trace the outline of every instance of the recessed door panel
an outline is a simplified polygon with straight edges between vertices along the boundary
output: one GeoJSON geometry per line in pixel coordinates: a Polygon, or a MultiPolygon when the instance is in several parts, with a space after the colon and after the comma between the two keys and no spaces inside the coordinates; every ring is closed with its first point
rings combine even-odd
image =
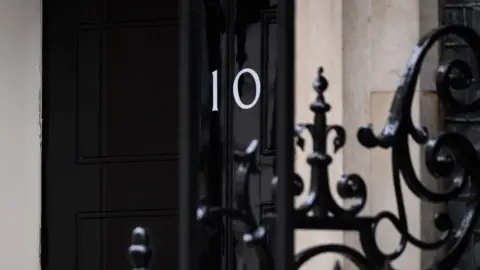
{"type": "Polygon", "coordinates": [[[178,1],[121,1],[47,0],[44,4],[45,15],[44,90],[47,107],[44,116],[45,126],[44,191],[45,205],[42,241],[42,264],[49,270],[71,269],[88,270],[131,269],[127,257],[132,229],[140,225],[151,229],[154,248],[152,263],[153,268],[177,269],[178,191],[178,45],[178,1]]]}

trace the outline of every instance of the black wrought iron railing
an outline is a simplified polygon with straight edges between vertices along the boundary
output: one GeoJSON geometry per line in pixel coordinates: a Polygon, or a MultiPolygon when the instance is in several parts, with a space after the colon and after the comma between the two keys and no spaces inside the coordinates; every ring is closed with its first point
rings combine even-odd
{"type": "MultiPolygon", "coordinates": [[[[336,188],[340,198],[354,202],[348,208],[337,203],[330,188],[328,168],[333,158],[328,154],[330,145],[327,137],[332,131],[336,135],[333,141],[333,153],[344,147],[346,135],[343,127],[327,123],[327,114],[331,107],[325,100],[324,93],[328,88],[328,81],[325,77],[323,68],[319,69],[313,87],[318,96],[310,105],[314,118],[312,123],[293,125],[293,45],[289,42],[279,46],[279,75],[277,98],[277,154],[276,158],[277,176],[272,179],[272,192],[276,202],[275,211],[267,213],[259,219],[255,218],[254,211],[250,203],[249,190],[251,176],[260,172],[257,161],[258,141],[254,139],[246,149],[233,153],[238,166],[235,187],[235,206],[227,208],[220,205],[200,204],[196,197],[196,172],[198,168],[195,153],[198,145],[194,138],[183,137],[184,147],[182,151],[184,168],[181,180],[181,197],[180,270],[198,270],[194,229],[199,222],[226,217],[244,224],[243,242],[253,250],[258,260],[259,270],[297,270],[314,257],[328,253],[337,253],[344,256],[360,269],[393,269],[393,263],[404,253],[407,243],[423,250],[438,250],[438,258],[426,270],[453,270],[469,245],[470,235],[474,229],[480,213],[479,195],[480,189],[480,160],[476,148],[464,135],[454,132],[444,132],[434,138],[429,138],[427,128],[415,126],[412,120],[411,108],[419,74],[426,54],[436,42],[453,35],[463,40],[472,49],[476,64],[480,64],[480,37],[473,29],[460,25],[447,25],[433,30],[420,39],[408,62],[397,89],[384,127],[380,134],[375,135],[371,125],[361,127],[357,133],[357,139],[364,147],[389,149],[391,153],[392,171],[392,184],[394,188],[397,214],[387,211],[367,216],[359,216],[367,199],[367,185],[360,175],[354,173],[341,176],[336,188]],[[448,213],[436,213],[432,224],[439,232],[439,240],[427,242],[412,235],[409,229],[401,178],[412,193],[423,201],[434,204],[451,202],[469,188],[468,208],[459,226],[455,227],[448,213]],[[354,231],[359,235],[361,251],[347,245],[326,243],[306,249],[294,255],[293,233],[296,229],[354,231]],[[307,130],[313,141],[313,148],[306,161],[311,166],[310,189],[301,206],[294,208],[293,204],[294,198],[301,193],[305,181],[293,171],[294,147],[304,148],[302,133],[307,130]],[[416,175],[409,151],[410,137],[425,149],[425,164],[429,172],[444,183],[445,191],[430,191],[416,175]],[[385,253],[378,246],[375,232],[380,222],[386,220],[390,221],[401,236],[398,246],[392,253],[385,253]],[[266,236],[275,227],[275,245],[267,245],[266,236]]],[[[436,82],[437,93],[443,109],[463,113],[480,111],[480,99],[467,104],[457,98],[454,92],[478,86],[478,70],[459,58],[440,63],[437,71],[436,82]]],[[[146,228],[138,227],[133,230],[132,245],[129,250],[133,269],[147,269],[152,252],[146,228]]],[[[294,19],[288,11],[290,1],[279,1],[279,13],[280,41],[292,40],[293,30],[288,25],[294,19]]],[[[185,103],[182,126],[186,129],[195,129],[194,105],[187,101],[188,93],[195,91],[194,81],[186,82],[183,89],[185,103]]],[[[342,269],[338,263],[334,266],[325,265],[323,269],[342,269]]],[[[188,66],[191,60],[187,57],[184,64],[188,66]]]]}
{"type": "MultiPolygon", "coordinates": [[[[463,135],[455,132],[445,132],[434,138],[429,138],[426,127],[416,127],[412,122],[411,108],[417,81],[424,57],[435,42],[447,36],[454,35],[464,40],[473,50],[476,63],[480,63],[480,38],[473,29],[459,25],[449,25],[433,30],[422,38],[415,48],[399,84],[385,126],[379,135],[375,135],[370,125],[362,127],[357,132],[358,141],[365,147],[391,149],[392,181],[395,191],[398,215],[386,210],[372,216],[358,216],[367,199],[367,187],[361,176],[356,174],[343,175],[337,185],[337,191],[342,199],[353,199],[353,204],[349,209],[337,204],[329,187],[328,167],[333,158],[327,153],[329,144],[326,136],[334,131],[333,152],[338,150],[345,145],[345,130],[342,126],[328,124],[326,115],[330,108],[324,97],[328,82],[324,75],[324,70],[320,68],[313,87],[318,95],[310,107],[314,114],[313,123],[296,125],[289,140],[294,141],[298,147],[303,148],[302,131],[308,131],[313,140],[313,151],[308,155],[307,162],[311,167],[310,190],[301,206],[293,210],[293,197],[299,195],[304,182],[299,175],[294,173],[272,179],[272,191],[278,206],[275,212],[270,212],[257,221],[250,203],[249,190],[252,175],[259,173],[257,162],[258,140],[253,140],[245,150],[233,153],[238,166],[235,186],[236,196],[235,208],[224,208],[220,206],[201,204],[196,211],[196,221],[192,218],[193,223],[227,216],[244,224],[243,241],[255,251],[261,270],[275,270],[280,269],[273,258],[292,249],[292,264],[281,269],[298,269],[311,258],[327,253],[338,253],[345,256],[361,269],[393,269],[392,263],[403,254],[407,243],[424,250],[438,250],[446,248],[428,269],[433,270],[443,269],[448,270],[454,269],[466,249],[480,212],[479,200],[480,160],[474,145],[463,135]],[[409,229],[400,176],[404,179],[407,187],[421,200],[431,203],[446,203],[458,197],[468,187],[475,196],[471,196],[460,226],[455,229],[448,213],[436,213],[433,224],[440,233],[440,238],[433,242],[426,242],[412,235],[409,229]],[[356,231],[359,235],[362,251],[340,244],[325,244],[308,248],[293,256],[293,242],[289,239],[295,229],[356,231]],[[425,148],[425,164],[430,173],[438,179],[447,179],[447,188],[444,192],[431,191],[425,187],[415,173],[409,151],[409,137],[425,148]],[[382,220],[390,220],[402,238],[394,252],[387,254],[378,247],[375,234],[376,228],[382,220]],[[290,204],[292,213],[290,222],[278,234],[278,227],[282,224],[279,216],[290,204]],[[273,223],[276,227],[276,253],[273,247],[267,245],[265,237],[273,223]],[[285,196],[279,185],[287,183],[290,194],[289,203],[282,206],[278,196],[285,196]],[[290,247],[280,246],[291,243],[290,247]]],[[[472,103],[466,104],[456,98],[453,92],[472,87],[478,82],[473,68],[464,61],[456,59],[442,63],[437,70],[436,85],[439,99],[444,109],[459,112],[472,112],[480,110],[480,99],[472,103]]],[[[151,251],[146,229],[136,228],[133,233],[130,251],[135,269],[146,269],[151,255],[151,251]]],[[[277,164],[281,166],[286,162],[293,162],[293,157],[283,160],[278,157],[277,164]]],[[[194,254],[194,246],[184,247],[194,254]]],[[[192,261],[190,270],[194,270],[196,264],[192,261]]],[[[341,269],[337,263],[333,269],[341,269]]],[[[287,145],[286,137],[282,142],[287,145]]],[[[331,265],[323,269],[331,269],[331,265]]],[[[278,128],[277,133],[283,132],[278,128]]]]}

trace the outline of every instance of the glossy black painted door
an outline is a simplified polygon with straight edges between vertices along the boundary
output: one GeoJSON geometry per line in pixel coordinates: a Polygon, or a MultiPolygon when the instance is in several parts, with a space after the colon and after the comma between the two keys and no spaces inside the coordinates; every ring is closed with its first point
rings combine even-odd
{"type": "Polygon", "coordinates": [[[138,225],[147,226],[152,232],[154,250],[152,269],[177,269],[177,166],[178,136],[177,131],[178,49],[178,1],[156,0],[45,0],[44,5],[45,30],[44,69],[44,127],[42,256],[43,264],[48,270],[89,270],[130,269],[126,254],[132,229],[138,225]]]}

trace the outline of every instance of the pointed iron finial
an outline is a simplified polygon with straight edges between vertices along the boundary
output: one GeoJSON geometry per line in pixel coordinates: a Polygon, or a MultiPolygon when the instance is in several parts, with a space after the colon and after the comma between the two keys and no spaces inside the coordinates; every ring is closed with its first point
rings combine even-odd
{"type": "Polygon", "coordinates": [[[319,67],[317,73],[317,75],[313,83],[313,88],[317,94],[317,96],[315,100],[310,106],[310,110],[314,112],[316,114],[323,114],[329,111],[330,109],[330,105],[326,103],[324,95],[324,93],[327,89],[329,84],[328,81],[324,75],[324,71],[323,67],[319,67]]]}
{"type": "Polygon", "coordinates": [[[333,270],[341,270],[341,266],[339,261],[337,260],[334,265],[333,270]]]}
{"type": "Polygon", "coordinates": [[[130,261],[132,266],[132,270],[148,270],[151,257],[152,253],[149,236],[147,229],[140,227],[136,227],[132,232],[131,244],[128,250],[130,261]]]}
{"type": "Polygon", "coordinates": [[[323,67],[319,67],[317,71],[317,75],[314,81],[313,86],[314,90],[320,95],[323,97],[323,94],[327,89],[329,85],[328,80],[325,78],[324,73],[324,69],[323,67]]]}

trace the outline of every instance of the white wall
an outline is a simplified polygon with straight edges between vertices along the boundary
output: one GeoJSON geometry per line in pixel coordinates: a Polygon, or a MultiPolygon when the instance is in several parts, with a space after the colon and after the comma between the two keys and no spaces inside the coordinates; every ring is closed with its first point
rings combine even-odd
{"type": "Polygon", "coordinates": [[[41,133],[39,111],[41,84],[41,45],[42,21],[41,0],[0,0],[0,240],[0,263],[2,269],[17,269],[32,270],[39,269],[39,234],[41,210],[40,191],[41,184],[40,169],[41,164],[40,137],[41,133]]]}

